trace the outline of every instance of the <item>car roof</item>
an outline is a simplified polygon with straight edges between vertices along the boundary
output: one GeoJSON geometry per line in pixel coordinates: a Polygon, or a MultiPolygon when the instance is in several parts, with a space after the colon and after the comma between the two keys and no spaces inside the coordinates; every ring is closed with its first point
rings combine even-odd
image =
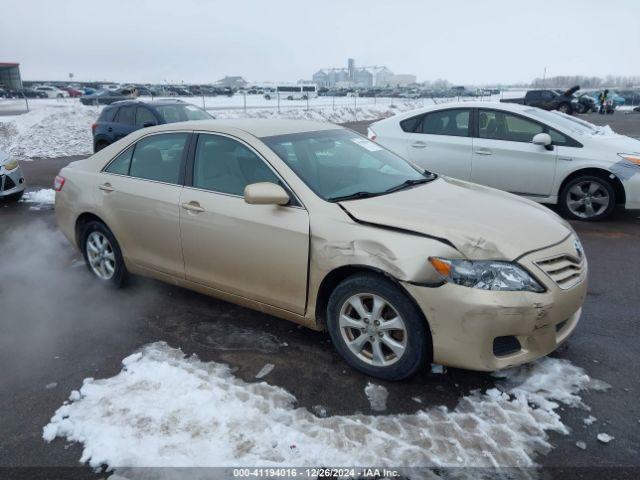
{"type": "Polygon", "coordinates": [[[107,106],[140,105],[147,105],[152,107],[156,106],[175,105],[190,105],[190,104],[181,100],[177,99],[176,100],[170,99],[161,100],[145,101],[137,99],[127,99],[123,100],[114,102],[107,106]]]}
{"type": "Polygon", "coordinates": [[[165,131],[191,129],[201,131],[207,131],[218,132],[232,130],[240,130],[258,138],[297,133],[316,131],[341,129],[344,128],[334,124],[323,122],[304,120],[272,119],[222,119],[220,120],[202,120],[172,123],[160,125],[146,130],[165,131]]]}
{"type": "Polygon", "coordinates": [[[397,121],[425,113],[434,111],[458,108],[477,108],[496,109],[518,113],[526,112],[528,110],[535,107],[514,103],[505,103],[494,101],[465,101],[447,102],[428,106],[408,111],[402,113],[373,123],[385,123],[393,119],[397,121]]]}

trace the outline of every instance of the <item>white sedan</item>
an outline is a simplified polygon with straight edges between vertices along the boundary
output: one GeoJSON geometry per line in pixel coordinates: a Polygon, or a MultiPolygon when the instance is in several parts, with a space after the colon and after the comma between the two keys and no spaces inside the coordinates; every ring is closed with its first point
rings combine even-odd
{"type": "Polygon", "coordinates": [[[567,217],[584,220],[600,220],[610,215],[616,204],[631,209],[640,209],[640,141],[614,133],[609,127],[599,127],[585,121],[564,114],[516,104],[477,102],[462,102],[437,105],[407,112],[373,123],[367,134],[374,141],[430,171],[507,191],[541,203],[558,204],[567,217]]]}
{"type": "Polygon", "coordinates": [[[54,86],[35,86],[34,90],[45,93],[48,98],[66,98],[70,96],[68,92],[60,89],[54,86]]]}

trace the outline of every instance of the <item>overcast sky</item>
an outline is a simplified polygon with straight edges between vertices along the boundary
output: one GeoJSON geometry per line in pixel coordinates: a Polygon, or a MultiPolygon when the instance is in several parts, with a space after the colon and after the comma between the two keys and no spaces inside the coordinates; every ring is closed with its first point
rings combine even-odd
{"type": "Polygon", "coordinates": [[[640,75],[638,56],[640,49],[640,0],[529,0],[525,2],[503,0],[406,0],[297,0],[293,1],[263,0],[167,0],[91,1],[3,0],[0,10],[0,61],[20,61],[23,80],[66,79],[71,71],[77,80],[210,83],[226,75],[240,75],[251,81],[293,81],[310,78],[318,68],[345,65],[347,57],[354,57],[357,65],[386,65],[395,73],[413,73],[419,81],[445,78],[457,84],[484,84],[528,81],[541,76],[546,65],[548,75],[640,75]]]}

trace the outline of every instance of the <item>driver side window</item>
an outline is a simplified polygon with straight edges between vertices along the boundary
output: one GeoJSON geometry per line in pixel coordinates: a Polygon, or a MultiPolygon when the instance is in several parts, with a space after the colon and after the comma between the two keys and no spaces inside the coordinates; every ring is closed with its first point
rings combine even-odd
{"type": "Polygon", "coordinates": [[[498,140],[522,142],[530,142],[536,134],[543,133],[544,129],[542,125],[519,116],[493,110],[483,110],[481,109],[479,113],[479,123],[478,136],[482,138],[498,140]]]}
{"type": "Polygon", "coordinates": [[[193,174],[193,187],[220,193],[243,196],[245,187],[250,184],[260,182],[269,182],[282,185],[279,179],[267,165],[251,149],[237,141],[220,135],[200,134],[197,141],[193,174]]]}

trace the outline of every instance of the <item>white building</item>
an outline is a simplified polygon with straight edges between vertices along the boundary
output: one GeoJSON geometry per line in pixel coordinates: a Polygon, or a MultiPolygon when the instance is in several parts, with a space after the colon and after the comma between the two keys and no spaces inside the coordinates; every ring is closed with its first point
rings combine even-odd
{"type": "MultiPolygon", "coordinates": [[[[389,79],[393,76],[393,72],[384,66],[374,66],[356,67],[353,59],[349,59],[348,66],[346,67],[328,68],[322,69],[313,74],[312,81],[320,87],[333,87],[342,85],[346,85],[360,87],[374,87],[390,85],[389,79]]],[[[415,82],[415,75],[412,80],[415,82]]]]}
{"type": "Polygon", "coordinates": [[[411,74],[391,74],[386,80],[388,86],[395,87],[402,87],[417,83],[416,82],[416,76],[411,74]]]}

